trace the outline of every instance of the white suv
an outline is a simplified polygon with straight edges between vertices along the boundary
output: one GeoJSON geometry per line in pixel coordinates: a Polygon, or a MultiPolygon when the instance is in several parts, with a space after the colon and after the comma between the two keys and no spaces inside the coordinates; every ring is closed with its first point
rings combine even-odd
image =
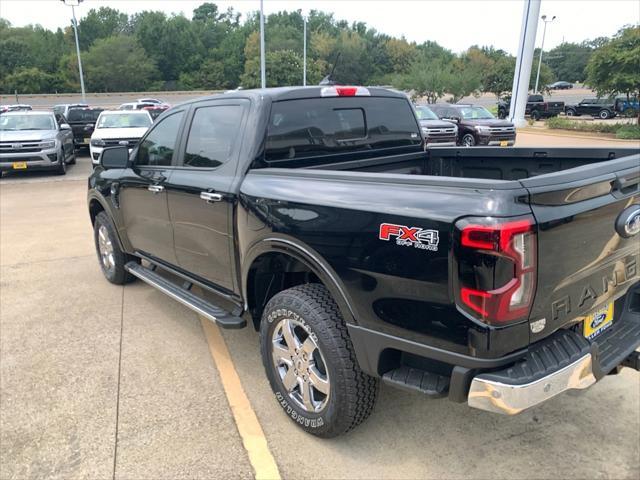
{"type": "Polygon", "coordinates": [[[97,119],[94,131],[91,137],[90,145],[91,161],[96,166],[99,162],[100,155],[105,147],[122,145],[126,145],[130,151],[137,145],[140,139],[146,132],[153,122],[149,113],[145,110],[137,110],[133,111],[121,110],[116,111],[103,111],[97,119]]]}

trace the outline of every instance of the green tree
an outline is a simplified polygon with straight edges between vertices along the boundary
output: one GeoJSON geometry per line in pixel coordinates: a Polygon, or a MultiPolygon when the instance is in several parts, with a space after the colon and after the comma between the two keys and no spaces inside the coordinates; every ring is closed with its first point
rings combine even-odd
{"type": "Polygon", "coordinates": [[[35,67],[20,67],[3,79],[1,84],[3,92],[9,94],[16,91],[21,94],[34,93],[44,93],[53,91],[55,88],[55,77],[35,67]]]}
{"type": "Polygon", "coordinates": [[[80,45],[82,50],[86,50],[96,42],[96,40],[115,36],[129,32],[129,19],[128,15],[110,7],[100,7],[98,10],[94,9],[89,10],[86,16],[78,22],[79,39],[80,45]]]}
{"type": "Polygon", "coordinates": [[[135,38],[130,36],[122,35],[98,40],[83,57],[83,65],[87,89],[94,92],[143,91],[149,88],[159,75],[154,61],[148,57],[145,51],[137,42],[135,38]],[[105,59],[109,59],[108,63],[105,59]]]}
{"type": "MultiPolygon", "coordinates": [[[[640,27],[635,26],[625,28],[619,31],[614,38],[604,44],[593,53],[586,67],[587,75],[587,81],[597,92],[599,96],[624,94],[628,96],[640,94],[640,27]]],[[[637,121],[640,125],[640,113],[637,121]]]]}
{"type": "MultiPolygon", "coordinates": [[[[274,52],[267,52],[265,60],[267,68],[267,87],[275,87],[297,85],[302,85],[302,57],[295,52],[284,50],[274,52]]],[[[245,72],[242,78],[242,85],[247,88],[260,88],[260,64],[259,57],[253,57],[247,61],[245,68],[245,72]]]]}
{"type": "Polygon", "coordinates": [[[394,82],[396,86],[402,89],[413,92],[412,96],[416,99],[426,97],[428,103],[436,103],[439,99],[443,97],[451,85],[452,74],[450,66],[440,59],[429,62],[423,59],[414,62],[406,74],[398,76],[394,82]]]}
{"type": "Polygon", "coordinates": [[[545,53],[544,60],[551,69],[555,77],[561,80],[572,82],[583,82],[586,77],[585,68],[594,49],[585,42],[580,44],[566,42],[545,53]]]}
{"type": "Polygon", "coordinates": [[[511,91],[513,82],[513,77],[515,69],[515,58],[510,56],[504,56],[494,61],[491,67],[483,71],[482,82],[484,91],[493,93],[498,99],[503,97],[506,94],[511,91]]]}
{"type": "Polygon", "coordinates": [[[415,44],[409,44],[404,38],[400,39],[390,38],[384,42],[384,47],[394,73],[403,73],[407,72],[416,56],[417,52],[415,44]]]}

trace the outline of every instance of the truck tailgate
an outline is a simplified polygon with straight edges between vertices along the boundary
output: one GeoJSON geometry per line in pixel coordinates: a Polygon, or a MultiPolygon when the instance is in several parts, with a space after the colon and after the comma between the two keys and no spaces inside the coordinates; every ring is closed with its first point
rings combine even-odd
{"type": "Polygon", "coordinates": [[[522,184],[529,191],[531,208],[538,224],[538,286],[530,317],[531,322],[546,318],[546,327],[540,332],[531,334],[531,342],[536,341],[563,326],[592,313],[594,309],[606,306],[622,295],[639,279],[640,255],[640,234],[629,235],[624,230],[625,222],[640,221],[640,154],[630,156],[522,180],[522,184]]]}

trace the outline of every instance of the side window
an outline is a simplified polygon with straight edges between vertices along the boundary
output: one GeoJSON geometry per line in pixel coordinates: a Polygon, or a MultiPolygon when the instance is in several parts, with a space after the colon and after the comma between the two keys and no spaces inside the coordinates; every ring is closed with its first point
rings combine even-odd
{"type": "Polygon", "coordinates": [[[171,165],[177,139],[177,135],[184,112],[181,111],[167,117],[157,124],[145,139],[140,144],[137,157],[135,164],[139,166],[169,166],[171,165]]]}
{"type": "Polygon", "coordinates": [[[232,156],[242,118],[243,107],[239,105],[221,105],[196,108],[189,132],[184,159],[184,167],[215,168],[225,163],[232,156]]]}

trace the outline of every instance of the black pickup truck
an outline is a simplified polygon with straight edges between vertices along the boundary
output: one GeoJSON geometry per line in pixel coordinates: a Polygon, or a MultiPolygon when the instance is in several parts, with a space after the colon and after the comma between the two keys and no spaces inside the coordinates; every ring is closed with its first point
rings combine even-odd
{"type": "Polygon", "coordinates": [[[100,114],[105,109],[92,107],[71,108],[67,114],[67,120],[73,131],[74,143],[75,148],[78,149],[84,147],[89,148],[90,139],[95,127],[95,124],[100,114]]]}
{"type": "MultiPolygon", "coordinates": [[[[543,96],[538,94],[532,94],[528,96],[524,114],[530,116],[531,119],[536,120],[543,118],[548,118],[557,116],[564,111],[565,106],[563,101],[545,101],[543,96]]],[[[502,119],[506,118],[509,114],[511,97],[507,97],[498,103],[498,117],[502,119]]]]}
{"type": "Polygon", "coordinates": [[[139,278],[224,328],[258,328],[264,367],[278,404],[290,418],[308,432],[325,437],[340,435],[361,423],[372,411],[380,382],[494,412],[516,414],[569,389],[582,389],[625,366],[640,369],[636,348],[640,345],[640,153],[632,149],[458,148],[425,149],[418,119],[406,95],[381,88],[329,86],[238,91],[183,103],[162,114],[130,155],[126,147],[106,148],[89,180],[88,205],[99,262],[106,278],[117,285],[139,278]]]}

